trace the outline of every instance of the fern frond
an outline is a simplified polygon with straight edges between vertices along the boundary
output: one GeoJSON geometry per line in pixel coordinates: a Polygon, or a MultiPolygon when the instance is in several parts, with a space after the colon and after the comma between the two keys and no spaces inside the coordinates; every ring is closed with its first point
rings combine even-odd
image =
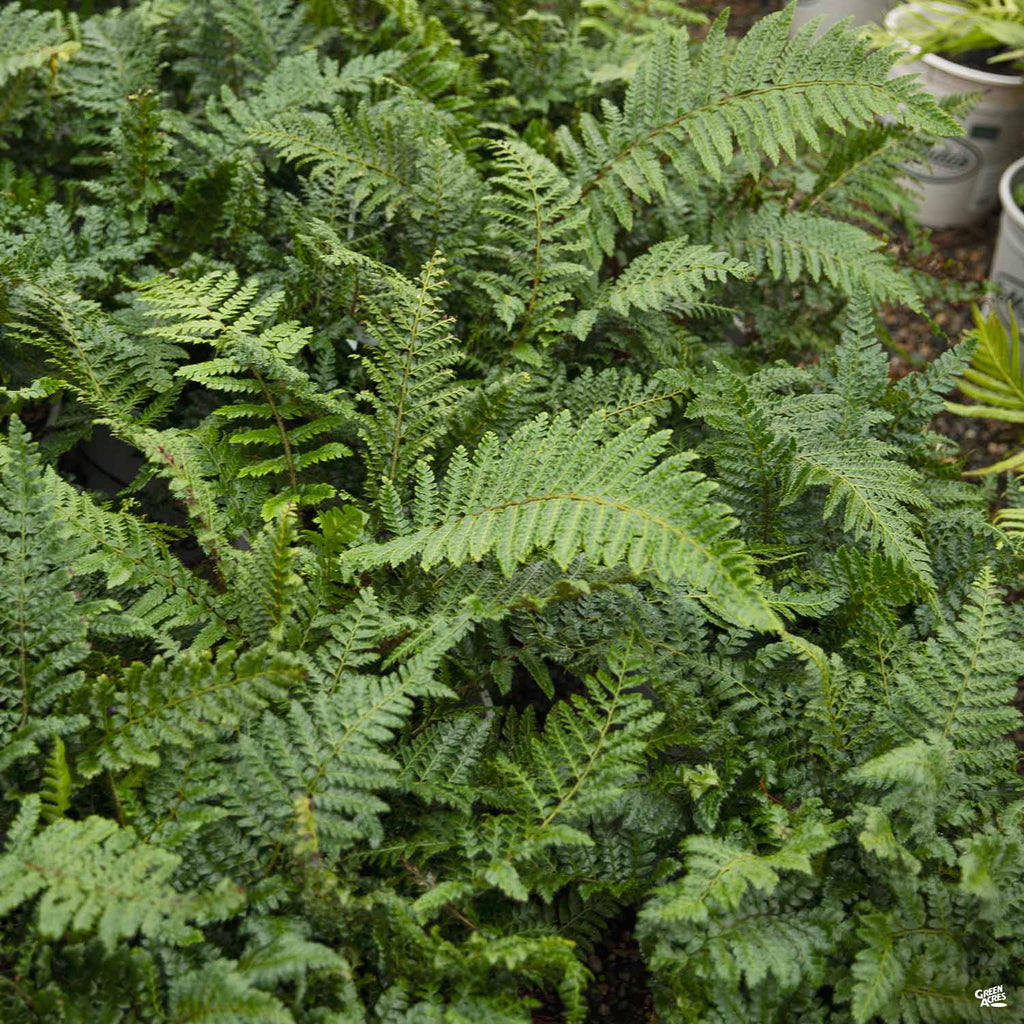
{"type": "Polygon", "coordinates": [[[69,40],[63,19],[58,11],[40,11],[22,8],[21,3],[13,2],[0,9],[0,88],[24,72],[50,66],[55,73],[59,60],[68,60],[82,45],[69,40]]]}
{"type": "Polygon", "coordinates": [[[841,446],[801,447],[796,456],[796,463],[807,484],[828,486],[828,493],[823,514],[826,520],[834,515],[841,516],[841,527],[855,538],[867,537],[871,548],[880,548],[890,557],[905,566],[919,582],[925,594],[933,592],[934,580],[927,546],[915,530],[915,522],[908,514],[908,510],[926,510],[931,506],[918,484],[919,476],[913,469],[895,460],[896,448],[871,439],[862,439],[841,446]]]}
{"type": "Polygon", "coordinates": [[[702,172],[719,181],[737,149],[749,173],[758,175],[763,154],[777,164],[784,153],[793,159],[799,142],[820,150],[822,125],[842,133],[846,125],[868,126],[877,114],[889,114],[909,125],[947,135],[961,131],[909,78],[886,80],[893,55],[851,38],[843,27],[834,28],[815,41],[809,32],[787,39],[793,8],[762,18],[729,55],[725,49],[724,18],[717,20],[693,63],[686,34],[677,31],[660,34],[631,81],[622,109],[604,102],[602,122],[587,113],[580,118],[579,141],[563,126],[557,136],[582,196],[593,209],[598,241],[606,252],[612,252],[616,223],[629,229],[633,221],[632,196],[647,202],[666,193],[666,179],[659,160],[668,160],[686,184],[697,190],[702,172]]]}
{"type": "Polygon", "coordinates": [[[45,480],[38,452],[17,415],[11,417],[8,443],[0,448],[0,665],[0,749],[4,761],[36,752],[31,726],[38,720],[54,733],[62,727],[57,705],[61,698],[81,688],[86,676],[77,667],[89,651],[85,613],[91,609],[70,589],[68,566],[83,550],[69,539],[45,480]]]}
{"type": "Polygon", "coordinates": [[[443,258],[436,252],[423,268],[416,286],[390,273],[385,279],[388,293],[386,300],[367,296],[362,300],[370,315],[368,329],[378,342],[359,358],[375,387],[356,396],[370,405],[370,410],[358,417],[360,435],[367,445],[366,461],[373,492],[381,479],[400,486],[407,478],[417,460],[428,455],[447,424],[448,417],[465,388],[454,380],[453,366],[463,357],[449,328],[452,320],[440,311],[440,295],[445,286],[443,258]]]}
{"type": "Polygon", "coordinates": [[[208,651],[198,655],[184,654],[167,663],[159,656],[148,666],[136,662],[115,678],[99,677],[90,694],[93,718],[101,733],[75,764],[84,778],[89,778],[106,769],[122,770],[134,765],[159,766],[161,747],[189,748],[198,741],[235,733],[243,723],[254,720],[268,704],[281,700],[299,681],[301,673],[290,656],[274,652],[272,648],[257,647],[238,656],[226,648],[214,662],[208,651]]]}
{"type": "Polygon", "coordinates": [[[826,280],[846,296],[867,295],[878,301],[897,301],[919,312],[922,308],[921,299],[910,277],[900,272],[881,250],[882,242],[858,227],[798,209],[786,212],[776,203],[767,203],[749,217],[732,217],[720,226],[721,244],[727,245],[734,255],[746,260],[758,274],[767,271],[776,279],[794,282],[807,278],[815,282],[826,280]]]}
{"type": "Polygon", "coordinates": [[[477,274],[475,283],[491,297],[495,312],[509,331],[514,331],[516,345],[528,345],[533,338],[546,345],[564,326],[560,318],[572,295],[572,288],[590,276],[590,269],[576,258],[584,250],[578,235],[588,213],[578,205],[579,193],[555,165],[523,142],[504,141],[493,144],[494,166],[500,172],[491,182],[497,188],[483,211],[493,219],[497,246],[492,249],[501,259],[504,270],[477,274]]]}
{"type": "Polygon", "coordinates": [[[687,304],[699,300],[711,282],[722,282],[731,277],[746,280],[753,276],[753,267],[707,245],[691,245],[684,238],[655,244],[645,253],[633,259],[625,270],[614,282],[607,295],[606,302],[618,314],[626,316],[632,307],[645,311],[671,309],[680,303],[687,304]]]}
{"type": "Polygon", "coordinates": [[[897,662],[898,694],[907,709],[903,714],[906,731],[918,735],[934,730],[951,742],[962,756],[1004,765],[1014,761],[1014,750],[1003,738],[1021,726],[1021,713],[1012,706],[1022,649],[1008,638],[1009,615],[990,569],[986,568],[975,582],[969,601],[954,624],[939,624],[935,636],[909,647],[897,662]]]}
{"type": "MultiPolygon", "coordinates": [[[[624,559],[635,573],[650,568],[664,580],[683,576],[745,623],[771,629],[776,622],[760,594],[753,566],[741,543],[729,536],[735,524],[726,507],[711,500],[714,487],[698,473],[684,468],[693,456],[676,455],[655,465],[668,440],[666,431],[646,436],[647,421],[640,421],[604,443],[605,417],[598,413],[574,431],[567,414],[550,419],[543,415],[521,428],[502,446],[492,434],[485,438],[472,458],[461,448],[453,457],[433,521],[389,542],[349,550],[341,558],[351,568],[401,563],[418,556],[425,570],[445,559],[456,565],[494,553],[506,575],[541,547],[563,568],[582,550],[589,559],[611,566],[624,559]]],[[[416,501],[427,501],[422,488],[416,501]]]]}
{"type": "Polygon", "coordinates": [[[188,945],[201,939],[202,934],[194,925],[227,918],[242,906],[242,895],[226,881],[210,892],[179,893],[171,882],[181,858],[139,841],[131,829],[120,829],[115,822],[91,816],[83,821],[58,820],[37,835],[9,842],[0,859],[0,918],[28,903],[38,901],[34,927],[42,937],[59,939],[70,933],[80,934],[94,932],[109,951],[118,941],[138,934],[174,945],[188,945]]]}

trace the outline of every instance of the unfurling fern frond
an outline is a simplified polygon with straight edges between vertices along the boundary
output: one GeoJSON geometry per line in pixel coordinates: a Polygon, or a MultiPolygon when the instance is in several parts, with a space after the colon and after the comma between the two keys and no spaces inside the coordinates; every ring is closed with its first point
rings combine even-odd
{"type": "Polygon", "coordinates": [[[647,435],[648,421],[642,420],[607,441],[606,419],[599,412],[574,431],[567,413],[551,419],[544,414],[521,428],[504,444],[488,434],[472,457],[461,447],[455,453],[440,492],[428,466],[419,474],[412,526],[406,534],[386,543],[353,548],[342,559],[352,568],[401,563],[418,556],[425,569],[446,559],[456,565],[493,553],[506,574],[542,548],[563,568],[582,550],[590,560],[612,566],[623,560],[637,573],[650,569],[663,579],[685,578],[740,621],[768,629],[777,624],[761,595],[753,565],[742,544],[730,536],[735,524],[727,507],[711,500],[715,486],[687,466],[693,455],[677,455],[656,463],[667,445],[668,431],[647,435]]]}

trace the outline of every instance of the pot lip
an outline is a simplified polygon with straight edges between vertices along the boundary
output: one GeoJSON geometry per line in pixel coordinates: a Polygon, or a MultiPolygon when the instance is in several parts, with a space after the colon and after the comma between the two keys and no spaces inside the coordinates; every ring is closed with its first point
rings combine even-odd
{"type": "MultiPolygon", "coordinates": [[[[1024,76],[983,71],[970,68],[935,54],[920,55],[920,48],[900,38],[898,28],[900,19],[906,14],[920,12],[924,10],[921,4],[911,2],[899,4],[888,12],[884,20],[885,27],[903,48],[929,66],[950,75],[981,86],[1012,88],[1024,85],[1024,76]]],[[[957,5],[936,2],[928,5],[934,10],[947,10],[951,12],[961,10],[957,5]]]]}
{"type": "Polygon", "coordinates": [[[1015,178],[1020,176],[1024,170],[1024,157],[1021,157],[1011,164],[1002,174],[999,184],[999,194],[1004,214],[1012,219],[1020,229],[1024,232],[1024,213],[1014,200],[1013,195],[1013,183],[1015,178]]]}

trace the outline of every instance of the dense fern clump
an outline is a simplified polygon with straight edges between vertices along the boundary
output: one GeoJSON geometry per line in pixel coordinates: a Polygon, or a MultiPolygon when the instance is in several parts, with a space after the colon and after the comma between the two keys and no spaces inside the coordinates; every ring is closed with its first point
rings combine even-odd
{"type": "Polygon", "coordinates": [[[894,382],[875,325],[880,301],[918,308],[942,283],[898,264],[883,241],[894,217],[916,232],[901,167],[958,123],[847,27],[789,33],[793,8],[765,17],[741,40],[675,4],[587,0],[540,7],[476,0],[144,0],[78,18],[8,2],[0,11],[0,1017],[6,1023],[529,1024],[535,1011],[576,1024],[588,1018],[591,949],[628,917],[644,956],[657,1020],[681,1023],[964,1022],[982,1015],[974,990],[1014,986],[1024,975],[1024,791],[1012,735],[1022,642],[1017,484],[993,519],[993,489],[962,481],[952,447],[928,425],[961,375],[977,400],[1019,399],[991,324],[911,377],[894,382]]]}

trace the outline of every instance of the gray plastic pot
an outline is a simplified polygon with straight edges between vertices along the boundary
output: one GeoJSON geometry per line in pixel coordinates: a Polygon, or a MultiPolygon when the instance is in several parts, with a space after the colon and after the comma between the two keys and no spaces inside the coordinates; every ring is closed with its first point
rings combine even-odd
{"type": "MultiPolygon", "coordinates": [[[[923,194],[917,213],[922,225],[933,228],[966,226],[983,220],[998,204],[998,183],[1007,166],[1024,153],[1024,80],[1019,76],[970,69],[934,54],[925,54],[911,64],[896,65],[893,74],[920,73],[923,86],[936,98],[951,94],[981,92],[981,97],[975,106],[961,121],[965,129],[964,136],[945,140],[933,148],[926,164],[916,163],[905,167],[923,194]]],[[[900,26],[906,18],[924,13],[922,6],[910,2],[894,9],[885,17],[885,27],[912,54],[920,49],[900,39],[900,26]]],[[[936,17],[935,11],[944,5],[928,5],[931,16],[936,17]]]]}
{"type": "MultiPolygon", "coordinates": [[[[999,196],[1002,206],[997,243],[994,254],[990,277],[999,287],[1005,299],[1013,306],[1018,323],[1024,324],[1024,212],[1014,198],[1014,191],[1024,184],[1024,157],[1011,164],[1004,172],[999,182],[999,196]]],[[[1005,312],[1005,306],[1000,311],[1005,312]]]]}
{"type": "Polygon", "coordinates": [[[874,23],[881,23],[891,4],[891,0],[798,0],[790,32],[791,35],[814,18],[822,16],[820,31],[826,30],[846,17],[853,16],[853,25],[860,25],[874,23]]]}

